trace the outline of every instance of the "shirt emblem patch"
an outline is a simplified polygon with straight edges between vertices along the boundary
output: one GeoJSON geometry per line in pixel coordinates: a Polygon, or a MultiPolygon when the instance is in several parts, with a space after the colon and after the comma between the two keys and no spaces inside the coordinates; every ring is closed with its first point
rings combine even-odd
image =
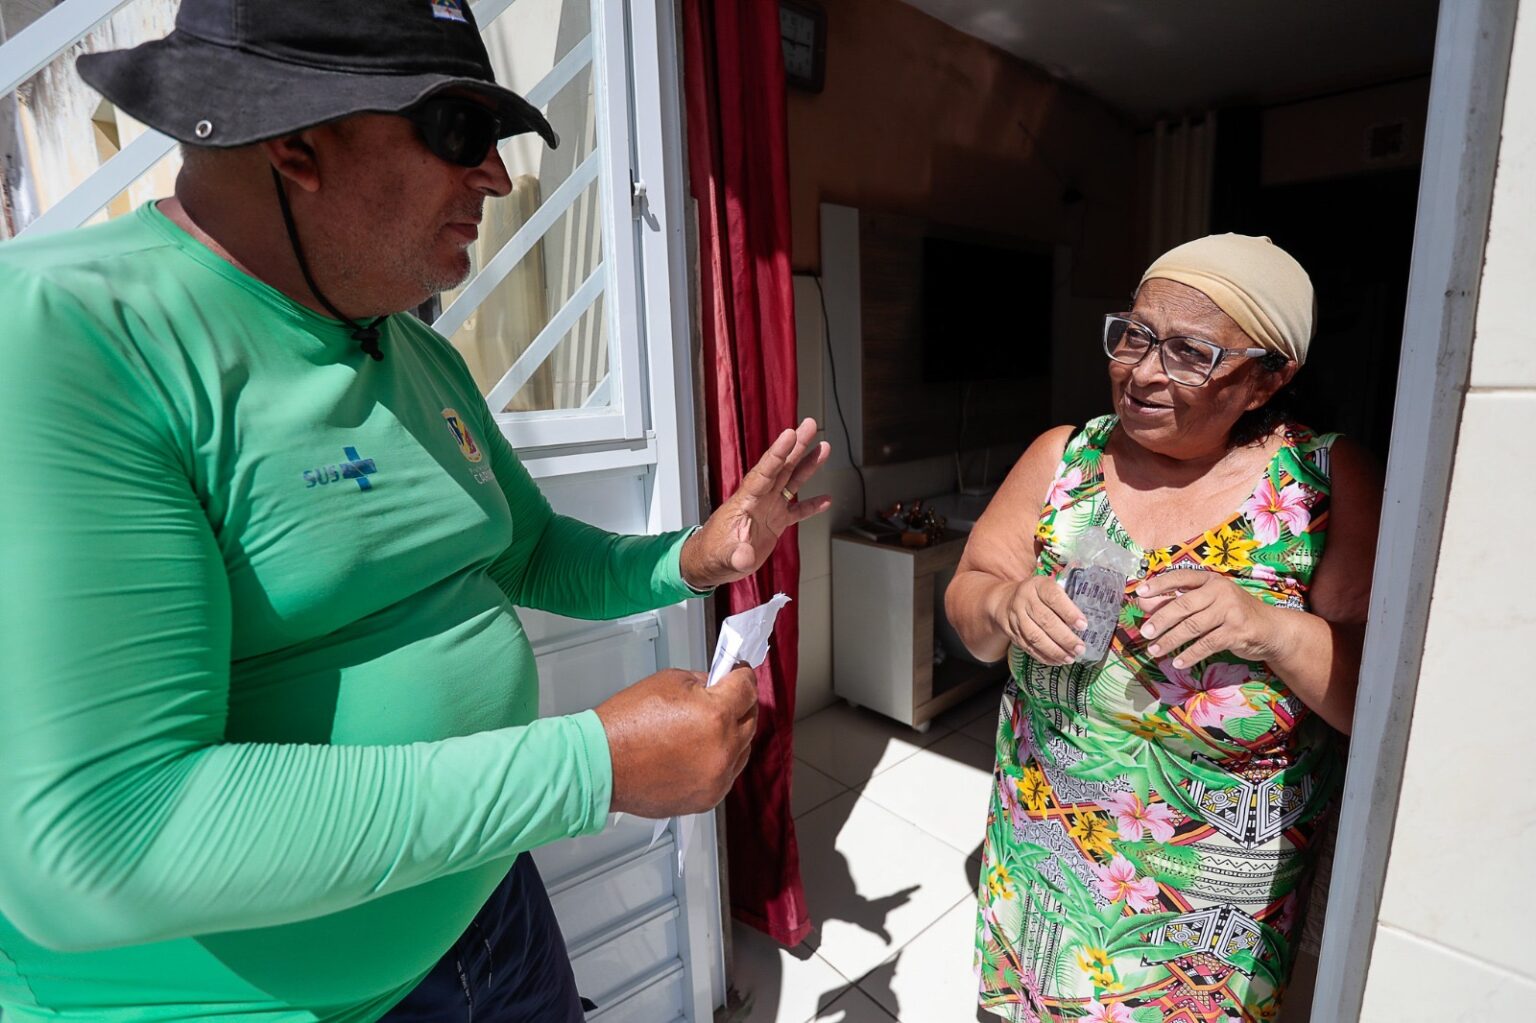
{"type": "Polygon", "coordinates": [[[456,410],[450,407],[442,410],[442,415],[463,456],[471,463],[479,463],[483,457],[483,453],[473,437],[466,423],[456,410]]]}
{"type": "Polygon", "coordinates": [[[430,0],[433,17],[440,20],[447,20],[462,23],[468,23],[463,11],[462,0],[430,0]]]}

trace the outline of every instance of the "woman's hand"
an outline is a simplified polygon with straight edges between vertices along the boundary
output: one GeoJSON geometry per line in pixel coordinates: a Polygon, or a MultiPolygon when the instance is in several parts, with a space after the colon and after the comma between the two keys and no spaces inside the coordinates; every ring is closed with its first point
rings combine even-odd
{"type": "MultiPolygon", "coordinates": [[[[1033,624],[1033,618],[1013,612],[1013,594],[1024,586],[1037,587],[1039,582],[1030,582],[1036,571],[1040,549],[1033,526],[1074,427],[1061,426],[1037,438],[1012,470],[972,529],[956,572],[944,596],[945,613],[969,651],[980,660],[991,664],[1006,658],[1010,642],[1028,650],[1023,634],[1025,619],[1033,624]]],[[[1069,601],[1057,604],[1069,625],[1083,618],[1069,601]]],[[[1068,642],[1071,650],[1079,641],[1074,634],[1068,642]]],[[[1053,644],[1058,652],[1064,650],[1060,643],[1053,644]]],[[[1031,623],[1030,631],[1041,629],[1031,623]]]]}
{"type": "Polygon", "coordinates": [[[1051,577],[1036,575],[1021,582],[1002,585],[997,590],[992,611],[992,618],[1010,641],[1043,665],[1064,665],[1072,662],[1085,648],[1079,632],[1087,627],[1086,619],[1060,586],[1051,577]]]}
{"type": "Polygon", "coordinates": [[[1247,661],[1268,662],[1286,643],[1288,619],[1281,610],[1266,604],[1222,574],[1195,570],[1182,570],[1161,574],[1142,583],[1135,591],[1140,607],[1151,616],[1140,627],[1141,636],[1152,641],[1147,650],[1153,657],[1163,658],[1175,653],[1174,666],[1181,669],[1227,650],[1247,661]]]}

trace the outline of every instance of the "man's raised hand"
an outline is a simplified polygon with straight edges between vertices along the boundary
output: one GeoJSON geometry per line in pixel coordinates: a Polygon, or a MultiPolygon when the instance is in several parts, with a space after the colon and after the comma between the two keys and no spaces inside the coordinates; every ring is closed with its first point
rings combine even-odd
{"type": "Polygon", "coordinates": [[[785,430],[744,478],[740,487],[685,544],[682,553],[682,578],[696,590],[709,590],[753,574],[766,562],[785,529],[828,509],[833,501],[829,495],[799,501],[798,490],[811,479],[831,455],[828,443],[812,444],[818,429],[815,420],[807,418],[794,430],[785,430]]]}

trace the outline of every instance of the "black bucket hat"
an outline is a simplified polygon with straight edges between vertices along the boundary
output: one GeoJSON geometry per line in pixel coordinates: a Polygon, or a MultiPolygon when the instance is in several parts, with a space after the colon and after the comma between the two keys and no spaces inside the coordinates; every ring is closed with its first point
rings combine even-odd
{"type": "Polygon", "coordinates": [[[170,35],[134,48],[79,56],[76,67],[84,80],[127,114],[183,143],[218,148],[246,145],[360,113],[398,113],[446,89],[486,96],[496,107],[503,137],[536,130],[553,148],[559,139],[543,115],[519,95],[498,85],[467,0],[183,0],[170,35]]]}

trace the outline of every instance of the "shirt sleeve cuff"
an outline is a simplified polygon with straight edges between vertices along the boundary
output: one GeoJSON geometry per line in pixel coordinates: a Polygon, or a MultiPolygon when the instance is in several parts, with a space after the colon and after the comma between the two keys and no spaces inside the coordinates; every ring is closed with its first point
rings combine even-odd
{"type": "Polygon", "coordinates": [[[612,803],[613,775],[611,753],[605,729],[594,709],[571,715],[581,737],[581,751],[588,782],[589,796],[586,821],[577,833],[582,835],[600,832],[606,825],[612,803]]]}
{"type": "Polygon", "coordinates": [[[699,590],[688,584],[681,574],[681,553],[684,545],[702,527],[694,526],[679,532],[671,548],[662,559],[658,567],[658,581],[666,593],[675,594],[675,601],[711,596],[715,589],[699,590]]]}

